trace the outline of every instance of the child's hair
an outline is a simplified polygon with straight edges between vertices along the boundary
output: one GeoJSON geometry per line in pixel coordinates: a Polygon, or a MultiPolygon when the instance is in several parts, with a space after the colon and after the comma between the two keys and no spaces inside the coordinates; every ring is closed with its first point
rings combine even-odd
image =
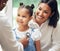
{"type": "Polygon", "coordinates": [[[30,16],[34,15],[33,14],[33,12],[34,4],[31,4],[31,6],[27,5],[26,6],[22,3],[20,3],[20,7],[18,8],[24,8],[28,9],[30,16]]]}

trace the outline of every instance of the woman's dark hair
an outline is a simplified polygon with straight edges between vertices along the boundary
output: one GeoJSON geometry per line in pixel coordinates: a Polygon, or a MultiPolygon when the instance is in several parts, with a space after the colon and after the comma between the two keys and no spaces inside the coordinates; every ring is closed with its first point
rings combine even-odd
{"type": "Polygon", "coordinates": [[[28,10],[30,14],[31,17],[33,14],[33,12],[34,4],[31,4],[31,6],[27,5],[26,6],[22,3],[20,3],[20,8],[24,8],[28,9],[28,10]]]}
{"type": "Polygon", "coordinates": [[[55,0],[41,0],[40,3],[47,3],[51,9],[52,16],[50,18],[49,16],[49,21],[48,25],[53,26],[55,28],[57,25],[57,23],[59,19],[59,14],[57,5],[57,1],[55,0]]]}

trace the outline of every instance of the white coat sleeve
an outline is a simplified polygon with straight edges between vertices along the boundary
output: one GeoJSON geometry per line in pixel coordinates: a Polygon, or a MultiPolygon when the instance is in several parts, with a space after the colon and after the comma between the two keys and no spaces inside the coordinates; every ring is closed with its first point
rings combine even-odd
{"type": "Polygon", "coordinates": [[[23,51],[23,45],[22,44],[17,42],[12,31],[12,28],[6,19],[3,18],[5,17],[1,18],[0,19],[0,43],[1,45],[3,50],[6,51],[23,51]]]}

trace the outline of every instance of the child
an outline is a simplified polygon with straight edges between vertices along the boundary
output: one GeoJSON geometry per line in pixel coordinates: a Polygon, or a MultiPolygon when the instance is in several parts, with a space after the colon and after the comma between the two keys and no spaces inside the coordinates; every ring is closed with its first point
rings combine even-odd
{"type": "MultiPolygon", "coordinates": [[[[15,33],[17,41],[18,40],[24,38],[24,37],[29,38],[29,41],[27,46],[25,48],[24,46],[24,51],[41,51],[40,46],[40,37],[41,35],[39,30],[37,28],[36,30],[34,29],[29,28],[28,24],[31,19],[32,18],[34,5],[32,4],[31,6],[27,5],[26,7],[23,3],[20,3],[20,7],[18,8],[18,12],[16,20],[18,25],[18,27],[13,30],[15,33]]],[[[24,41],[24,43],[25,43],[25,42],[24,41]]]]}

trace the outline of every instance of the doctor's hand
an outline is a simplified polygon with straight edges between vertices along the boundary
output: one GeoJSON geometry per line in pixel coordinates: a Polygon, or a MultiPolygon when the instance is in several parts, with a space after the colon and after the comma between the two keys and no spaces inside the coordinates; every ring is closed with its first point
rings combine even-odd
{"type": "Polygon", "coordinates": [[[19,42],[21,42],[23,44],[24,48],[27,47],[27,46],[29,42],[29,38],[26,37],[19,40],[19,42]]]}

